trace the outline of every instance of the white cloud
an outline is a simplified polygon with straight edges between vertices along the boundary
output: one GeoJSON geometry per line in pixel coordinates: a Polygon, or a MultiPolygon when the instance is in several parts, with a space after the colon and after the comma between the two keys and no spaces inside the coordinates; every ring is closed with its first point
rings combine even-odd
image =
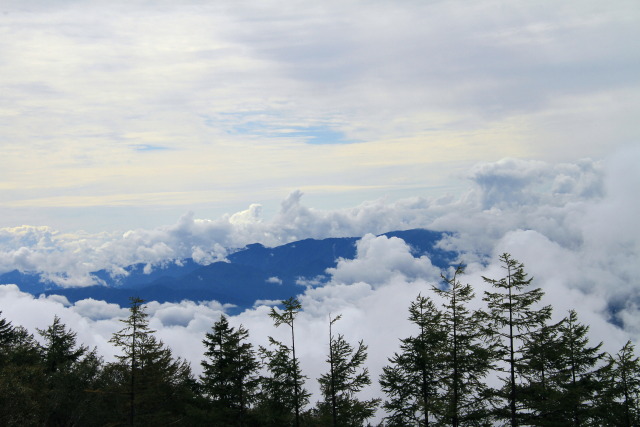
{"type": "MultiPolygon", "coordinates": [[[[549,2],[503,6],[492,0],[483,0],[460,8],[458,2],[327,2],[312,6],[305,1],[284,9],[280,2],[217,4],[188,1],[151,7],[143,2],[57,2],[3,3],[3,26],[7,36],[0,41],[3,98],[0,102],[0,124],[3,130],[0,189],[2,226],[47,223],[61,230],[151,228],[196,207],[208,217],[245,210],[244,202],[257,199],[269,210],[294,186],[318,195],[329,209],[387,195],[420,194],[435,196],[460,187],[452,176],[479,161],[491,162],[507,156],[556,161],[584,157],[599,158],[624,142],[638,140],[638,53],[627,41],[637,39],[640,15],[632,1],[559,5],[549,2]],[[308,145],[309,139],[339,144],[308,145]]],[[[234,215],[229,222],[254,221],[261,215],[251,208],[242,215],[234,215]]],[[[566,192],[571,180],[558,178],[557,192],[566,192]]]]}
{"type": "Polygon", "coordinates": [[[375,287],[375,286],[389,282],[396,275],[403,276],[409,279],[438,280],[440,276],[440,270],[433,266],[427,256],[423,256],[418,259],[414,258],[410,251],[410,247],[402,239],[395,237],[388,238],[384,236],[377,237],[371,234],[367,234],[360,239],[357,244],[357,258],[353,260],[343,259],[338,260],[336,268],[329,268],[327,271],[337,283],[352,284],[358,282],[365,282],[375,287]]]}
{"type": "MultiPolygon", "coordinates": [[[[309,388],[317,394],[316,379],[325,369],[327,323],[330,315],[343,314],[335,329],[352,342],[362,339],[369,345],[369,365],[374,383],[366,392],[367,396],[379,393],[375,380],[398,344],[398,339],[415,333],[407,319],[407,307],[417,294],[432,295],[431,286],[439,284],[439,273],[427,258],[413,258],[409,247],[400,239],[366,234],[419,226],[454,232],[441,246],[460,252],[460,262],[467,264],[467,274],[461,279],[472,284],[477,292],[473,307],[481,307],[482,292],[488,288],[481,276],[500,277],[503,273],[496,257],[506,251],[524,264],[534,283],[545,291],[545,303],[554,305],[556,319],[576,308],[581,321],[590,325],[592,342],[604,341],[604,349],[615,353],[627,339],[639,340],[640,326],[636,320],[640,303],[638,296],[640,226],[638,220],[640,177],[635,166],[640,160],[640,151],[630,148],[602,162],[584,161],[553,164],[538,161],[510,160],[480,165],[469,172],[474,186],[460,198],[408,199],[390,203],[379,200],[348,209],[324,211],[302,205],[300,192],[292,193],[282,204],[281,211],[268,221],[257,216],[255,206],[239,216],[249,221],[230,221],[231,215],[215,220],[196,220],[193,214],[184,215],[175,225],[151,229],[132,230],[124,236],[84,235],[79,239],[44,228],[3,229],[0,233],[4,266],[18,259],[21,265],[54,265],[50,258],[87,266],[106,265],[117,260],[122,266],[132,261],[166,262],[165,255],[191,254],[196,246],[223,257],[225,247],[239,247],[254,241],[274,245],[300,238],[363,235],[357,243],[357,257],[352,260],[341,260],[325,273],[330,281],[324,286],[311,286],[300,296],[304,309],[295,325],[304,372],[310,377],[309,388]]],[[[53,298],[37,299],[18,291],[15,286],[1,286],[0,309],[7,318],[30,329],[46,327],[56,313],[79,332],[79,338],[111,358],[115,351],[107,341],[121,325],[117,318],[126,316],[126,311],[114,305],[88,299],[71,305],[53,298]]],[[[175,354],[189,359],[198,372],[204,334],[228,307],[215,302],[201,303],[186,301],[179,303],[148,303],[151,324],[162,340],[174,348],[175,354]]],[[[287,341],[289,336],[285,328],[273,328],[267,313],[276,301],[258,301],[255,307],[230,317],[231,325],[248,327],[253,344],[266,345],[268,335],[287,341]]]]}

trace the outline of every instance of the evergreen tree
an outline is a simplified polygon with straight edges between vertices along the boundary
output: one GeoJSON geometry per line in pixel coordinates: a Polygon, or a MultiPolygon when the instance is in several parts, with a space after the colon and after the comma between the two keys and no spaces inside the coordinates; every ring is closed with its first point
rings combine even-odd
{"type": "Polygon", "coordinates": [[[254,399],[259,380],[257,374],[259,367],[252,345],[246,342],[249,332],[241,325],[237,330],[230,326],[226,317],[222,314],[219,320],[213,325],[212,332],[207,333],[203,342],[206,348],[205,354],[206,358],[201,363],[205,371],[201,377],[202,391],[211,401],[216,414],[215,421],[229,425],[245,425],[247,408],[254,399]]]}
{"type": "Polygon", "coordinates": [[[605,354],[599,350],[603,343],[590,347],[588,337],[588,326],[578,322],[576,310],[571,310],[568,317],[559,326],[561,347],[565,350],[562,354],[562,367],[557,378],[557,385],[561,394],[557,397],[559,417],[571,422],[573,426],[589,425],[594,416],[594,409],[593,404],[600,390],[600,384],[598,380],[601,376],[599,372],[605,354]]]}
{"type": "Polygon", "coordinates": [[[258,349],[264,365],[268,371],[268,375],[262,377],[257,409],[262,425],[275,427],[295,425],[296,419],[296,408],[304,408],[309,402],[310,393],[302,387],[306,377],[302,375],[299,365],[293,363],[291,348],[269,336],[270,346],[275,349],[268,349],[262,346],[258,349]]]}
{"type": "Polygon", "coordinates": [[[285,324],[291,328],[291,361],[292,365],[290,371],[293,376],[294,410],[295,410],[295,426],[300,427],[300,416],[302,399],[301,394],[302,380],[299,376],[299,363],[296,356],[295,345],[294,322],[295,318],[300,311],[302,307],[299,301],[296,298],[292,297],[287,300],[282,301],[283,309],[282,313],[278,311],[272,306],[269,316],[273,319],[275,327],[285,324]]]}
{"type": "Polygon", "coordinates": [[[86,392],[94,386],[100,374],[101,362],[94,351],[89,352],[87,347],[76,344],[76,333],[66,329],[66,327],[56,315],[52,324],[45,329],[38,329],[39,334],[45,339],[41,349],[42,362],[46,379],[46,399],[40,404],[46,412],[46,424],[51,426],[60,425],[76,425],[81,422],[87,424],[92,414],[86,409],[95,402],[96,396],[86,392]]]}
{"type": "Polygon", "coordinates": [[[40,348],[33,336],[24,328],[20,326],[12,326],[10,322],[4,321],[5,327],[0,350],[2,364],[0,366],[0,426],[44,425],[46,418],[46,411],[41,403],[45,401],[45,374],[40,359],[40,348]]]}
{"type": "Polygon", "coordinates": [[[492,343],[488,341],[482,327],[483,315],[476,311],[470,311],[467,305],[473,299],[474,294],[470,285],[464,285],[458,280],[458,276],[464,273],[464,269],[459,265],[451,278],[441,276],[447,286],[443,289],[433,288],[437,295],[443,298],[442,323],[447,332],[447,344],[445,348],[446,353],[444,357],[445,371],[441,383],[445,389],[443,403],[444,422],[456,427],[460,425],[486,425],[488,417],[487,406],[490,395],[484,379],[493,367],[495,352],[492,343]]]}
{"type": "Polygon", "coordinates": [[[517,386],[517,394],[519,402],[523,405],[519,419],[524,425],[547,426],[560,426],[565,425],[565,420],[561,419],[557,409],[557,404],[560,394],[556,382],[564,363],[562,355],[565,351],[560,334],[560,323],[550,325],[546,324],[536,330],[531,332],[525,339],[521,352],[521,356],[516,366],[522,381],[517,386]]]}
{"type": "Polygon", "coordinates": [[[600,405],[601,403],[599,419],[602,426],[623,426],[627,427],[640,425],[640,359],[634,355],[634,345],[629,340],[615,356],[609,356],[608,370],[599,378],[604,387],[601,392],[600,405]]]}
{"type": "Polygon", "coordinates": [[[362,426],[364,421],[374,415],[379,399],[363,400],[358,399],[357,394],[366,386],[371,384],[368,369],[363,366],[367,357],[367,347],[361,340],[355,350],[339,333],[336,338],[332,333],[332,326],[335,321],[340,320],[340,316],[329,320],[329,355],[327,361],[331,367],[329,373],[323,375],[318,379],[323,399],[318,405],[318,417],[322,425],[345,426],[362,426]]]}
{"type": "Polygon", "coordinates": [[[506,366],[509,377],[504,379],[505,386],[502,390],[497,392],[497,396],[508,402],[508,410],[497,410],[498,416],[510,419],[510,423],[512,427],[518,426],[518,404],[521,400],[517,394],[517,377],[516,368],[522,353],[522,346],[531,332],[541,327],[551,317],[551,307],[547,306],[536,310],[535,305],[542,299],[543,291],[539,288],[526,290],[532,282],[532,278],[527,278],[523,264],[512,258],[510,254],[505,253],[500,256],[502,268],[506,270],[506,275],[499,279],[482,278],[496,288],[496,292],[486,292],[483,299],[487,302],[488,310],[487,323],[491,332],[497,335],[497,341],[499,352],[506,366]]]}
{"type": "MultiPolygon", "coordinates": [[[[11,323],[4,318],[0,318],[0,356],[7,345],[8,346],[12,341],[14,333],[14,329],[11,323]]],[[[0,315],[3,313],[0,311],[0,315]]]]}
{"type": "Polygon", "coordinates": [[[386,418],[388,426],[428,426],[434,423],[434,418],[439,418],[443,411],[441,403],[442,399],[440,381],[445,369],[445,352],[447,341],[447,333],[442,324],[442,314],[429,298],[419,295],[411,304],[409,310],[409,320],[419,328],[419,334],[415,337],[411,337],[401,340],[401,352],[388,359],[391,365],[384,366],[380,381],[383,391],[387,394],[388,400],[384,402],[383,407],[388,414],[386,418]]]}
{"type": "Polygon", "coordinates": [[[48,372],[53,373],[59,370],[67,369],[76,362],[89,350],[86,346],[76,346],[76,333],[67,330],[65,325],[61,322],[60,318],[56,315],[52,324],[46,329],[37,329],[40,335],[44,338],[45,342],[42,349],[45,366],[48,372]]]}
{"type": "Polygon", "coordinates": [[[152,425],[162,423],[176,422],[184,417],[186,406],[191,400],[194,384],[189,364],[181,359],[174,360],[171,351],[155,338],[148,324],[148,315],[145,310],[144,301],[139,298],[131,298],[130,317],[121,321],[126,325],[123,329],[113,334],[111,342],[122,349],[122,354],[116,357],[121,361],[112,371],[113,375],[121,380],[119,387],[125,387],[126,392],[119,392],[129,396],[128,411],[129,424],[152,425]]]}

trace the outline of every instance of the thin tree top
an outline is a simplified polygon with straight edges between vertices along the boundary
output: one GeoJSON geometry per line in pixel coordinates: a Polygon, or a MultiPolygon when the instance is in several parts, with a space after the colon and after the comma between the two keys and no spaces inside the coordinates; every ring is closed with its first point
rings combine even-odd
{"type": "Polygon", "coordinates": [[[273,306],[269,315],[273,320],[276,327],[286,323],[288,326],[293,327],[293,321],[297,314],[302,308],[301,304],[297,298],[292,297],[288,299],[281,301],[284,308],[282,312],[278,312],[273,306]]]}

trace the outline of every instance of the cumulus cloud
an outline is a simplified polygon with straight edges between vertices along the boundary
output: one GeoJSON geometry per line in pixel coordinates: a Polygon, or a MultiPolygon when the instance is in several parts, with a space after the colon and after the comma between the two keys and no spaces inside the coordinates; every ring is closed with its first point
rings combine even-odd
{"type": "Polygon", "coordinates": [[[414,258],[410,251],[410,247],[402,239],[395,237],[388,238],[384,236],[377,237],[371,234],[367,234],[359,240],[356,246],[358,256],[353,260],[339,259],[335,268],[329,268],[327,271],[336,282],[347,284],[362,282],[375,286],[386,283],[396,275],[414,279],[438,280],[441,271],[433,266],[427,256],[423,256],[418,259],[414,258]]]}
{"type": "MultiPolygon", "coordinates": [[[[86,266],[116,261],[123,265],[135,259],[153,263],[170,262],[165,258],[192,254],[195,246],[221,257],[228,252],[218,248],[237,248],[255,241],[273,245],[305,237],[361,235],[354,260],[342,259],[325,272],[327,283],[323,287],[311,282],[300,298],[304,308],[295,326],[303,369],[310,378],[309,388],[318,395],[317,377],[324,372],[329,315],[343,314],[335,329],[352,342],[362,339],[369,345],[369,366],[374,381],[398,344],[398,339],[416,333],[407,319],[407,306],[419,293],[433,297],[432,287],[441,285],[439,274],[427,257],[415,258],[404,241],[375,234],[395,229],[420,226],[453,232],[439,244],[444,248],[459,251],[459,260],[468,267],[461,281],[471,283],[477,293],[472,307],[482,307],[481,294],[488,289],[481,276],[499,278],[504,274],[497,257],[505,251],[525,264],[526,270],[545,294],[544,303],[555,306],[555,319],[563,318],[570,309],[577,309],[581,321],[590,325],[593,343],[603,341],[606,351],[616,352],[628,338],[637,342],[640,337],[639,315],[640,228],[638,224],[640,176],[635,166],[640,162],[640,151],[632,147],[601,162],[582,160],[572,163],[549,163],[511,159],[477,166],[468,173],[472,187],[459,198],[431,199],[409,199],[388,203],[381,199],[344,210],[324,211],[303,205],[299,191],[291,194],[282,204],[281,211],[269,220],[260,217],[255,206],[231,221],[231,215],[215,220],[200,220],[188,213],[174,225],[148,230],[133,230],[125,236],[84,236],[83,243],[45,228],[2,229],[3,265],[11,265],[13,254],[22,248],[20,260],[27,266],[52,265],[47,256],[81,260],[75,248],[83,247],[86,266]],[[92,250],[88,242],[103,242],[92,250]]],[[[116,353],[107,340],[121,325],[118,319],[127,316],[126,309],[99,301],[83,300],[71,305],[56,298],[36,299],[11,285],[0,286],[0,309],[5,317],[34,331],[47,325],[57,313],[89,345],[95,345],[108,359],[116,353]]],[[[229,307],[216,302],[185,302],[175,303],[148,302],[151,326],[176,354],[191,361],[197,373],[202,355],[202,337],[229,307]]],[[[267,345],[268,335],[286,341],[289,335],[285,329],[272,327],[267,314],[276,301],[258,301],[252,309],[230,316],[231,325],[248,327],[254,345],[267,345]]],[[[366,396],[380,395],[375,380],[366,396]]]]}

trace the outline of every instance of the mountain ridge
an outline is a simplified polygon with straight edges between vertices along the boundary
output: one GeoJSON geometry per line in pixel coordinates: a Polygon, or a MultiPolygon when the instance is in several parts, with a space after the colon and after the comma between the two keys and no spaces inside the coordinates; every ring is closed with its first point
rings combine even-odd
{"type": "MultiPolygon", "coordinates": [[[[137,296],[148,301],[168,302],[216,300],[224,304],[232,304],[241,309],[253,306],[257,300],[280,300],[303,293],[307,286],[300,283],[301,279],[314,280],[321,285],[327,282],[326,270],[336,266],[338,259],[354,259],[356,255],[356,244],[360,237],[336,237],[321,239],[305,239],[274,247],[266,247],[259,243],[253,243],[229,255],[226,260],[202,266],[189,258],[178,260],[157,266],[147,273],[144,263],[135,264],[125,267],[126,275],[112,275],[105,269],[91,273],[101,285],[63,288],[53,285],[37,273],[13,271],[0,275],[0,283],[16,283],[22,291],[35,295],[62,295],[73,303],[79,300],[91,298],[127,306],[130,296],[137,296]]],[[[414,257],[427,255],[436,267],[446,269],[454,260],[456,253],[438,248],[437,243],[449,233],[422,229],[386,232],[378,236],[399,237],[409,246],[414,257]]]]}

